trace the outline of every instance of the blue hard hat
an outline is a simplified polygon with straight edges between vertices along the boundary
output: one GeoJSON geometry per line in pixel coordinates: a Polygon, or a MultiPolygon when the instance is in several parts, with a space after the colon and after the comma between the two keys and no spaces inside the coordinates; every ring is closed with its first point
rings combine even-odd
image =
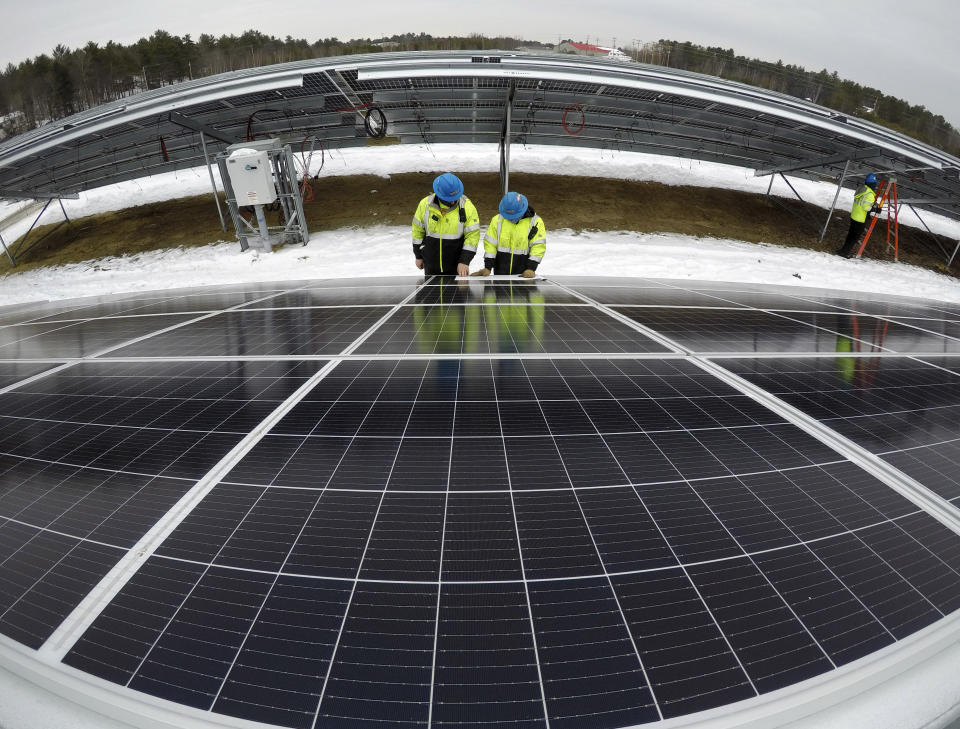
{"type": "Polygon", "coordinates": [[[435,178],[433,185],[433,191],[440,199],[446,202],[455,202],[464,194],[464,188],[463,184],[459,178],[451,173],[444,173],[435,178]]]}
{"type": "Polygon", "coordinates": [[[874,173],[870,173],[866,175],[864,182],[868,185],[875,185],[877,182],[877,178],[874,173]]]}
{"type": "Polygon", "coordinates": [[[508,192],[501,200],[498,207],[498,211],[503,218],[512,221],[518,221],[528,209],[528,200],[524,195],[514,192],[508,192]]]}

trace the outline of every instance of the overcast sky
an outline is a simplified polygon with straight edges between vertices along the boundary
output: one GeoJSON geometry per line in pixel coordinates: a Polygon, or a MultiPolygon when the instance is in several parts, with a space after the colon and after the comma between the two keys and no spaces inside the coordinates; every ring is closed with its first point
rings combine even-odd
{"type": "Polygon", "coordinates": [[[624,46],[663,38],[736,49],[742,55],[800,65],[811,71],[825,68],[847,78],[926,107],[960,129],[960,75],[957,30],[960,25],[960,3],[956,0],[657,0],[589,0],[580,3],[551,0],[483,0],[477,3],[401,2],[394,0],[363,0],[355,5],[341,0],[268,0],[258,3],[217,0],[95,0],[86,3],[75,0],[0,0],[4,29],[0,63],[16,62],[50,51],[58,42],[74,48],[90,41],[131,43],[161,28],[177,35],[228,34],[253,29],[280,37],[288,35],[313,41],[325,37],[349,38],[386,36],[406,32],[425,32],[433,35],[502,34],[555,43],[559,37],[624,46]]]}

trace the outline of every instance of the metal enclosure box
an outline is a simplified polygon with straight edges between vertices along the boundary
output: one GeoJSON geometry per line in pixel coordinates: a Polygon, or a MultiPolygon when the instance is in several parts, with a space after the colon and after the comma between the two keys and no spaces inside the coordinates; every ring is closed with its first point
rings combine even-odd
{"type": "Polygon", "coordinates": [[[278,196],[267,151],[241,147],[231,152],[226,161],[226,167],[238,205],[263,205],[273,203],[278,196]]]}

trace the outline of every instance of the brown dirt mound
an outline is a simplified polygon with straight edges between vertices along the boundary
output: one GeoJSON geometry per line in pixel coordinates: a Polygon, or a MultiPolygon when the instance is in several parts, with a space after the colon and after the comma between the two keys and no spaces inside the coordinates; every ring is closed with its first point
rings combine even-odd
{"type": "MultiPolygon", "coordinates": [[[[515,173],[511,175],[511,188],[523,191],[550,229],[597,230],[628,230],[647,233],[666,232],[760,242],[834,252],[841,246],[848,224],[848,216],[837,210],[822,245],[817,240],[827,211],[798,201],[727,190],[608,179],[515,173]]],[[[233,239],[233,232],[222,233],[211,194],[174,200],[85,217],[55,229],[53,225],[36,229],[30,238],[47,235],[14,270],[6,260],[0,262],[0,273],[179,246],[192,247],[233,239]]],[[[321,178],[313,182],[314,200],[305,206],[309,230],[314,231],[379,224],[408,225],[418,200],[429,192],[434,173],[404,173],[385,178],[369,175],[321,178]]],[[[900,260],[948,273],[943,255],[931,234],[902,226],[900,238],[900,260]]],[[[496,173],[467,173],[460,175],[486,226],[499,198],[499,182],[496,173]]],[[[885,250],[884,231],[878,224],[865,255],[889,260],[893,255],[885,250]]],[[[954,240],[938,236],[939,246],[950,252],[956,244],[954,240]]]]}

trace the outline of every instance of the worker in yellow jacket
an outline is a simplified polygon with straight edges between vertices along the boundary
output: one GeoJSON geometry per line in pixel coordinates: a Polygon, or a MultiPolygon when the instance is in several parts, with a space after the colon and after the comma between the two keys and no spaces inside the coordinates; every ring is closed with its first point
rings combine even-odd
{"type": "Polygon", "coordinates": [[[417,268],[423,269],[426,275],[456,275],[465,276],[469,274],[469,265],[476,253],[481,234],[479,216],[474,205],[464,194],[464,186],[460,179],[451,173],[445,173],[436,177],[433,183],[433,193],[420,200],[412,221],[413,251],[417,268]]]}
{"type": "Polygon", "coordinates": [[[484,268],[471,275],[476,276],[487,276],[492,272],[497,275],[518,275],[532,279],[546,251],[546,231],[544,222],[535,212],[524,195],[509,191],[501,200],[498,208],[499,214],[493,218],[484,236],[484,268]]]}
{"type": "Polygon", "coordinates": [[[854,249],[858,245],[866,224],[867,219],[869,214],[879,212],[876,202],[877,176],[871,173],[865,176],[864,182],[857,190],[854,197],[854,203],[850,214],[851,220],[845,243],[838,253],[847,258],[851,258],[855,253],[854,249]]]}

